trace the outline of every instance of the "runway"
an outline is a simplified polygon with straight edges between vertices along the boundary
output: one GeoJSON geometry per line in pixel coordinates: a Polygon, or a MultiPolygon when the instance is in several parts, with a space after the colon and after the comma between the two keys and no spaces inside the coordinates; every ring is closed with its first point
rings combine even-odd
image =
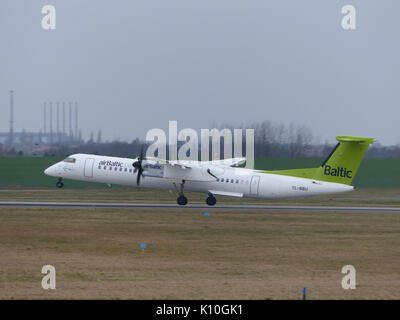
{"type": "Polygon", "coordinates": [[[180,206],[176,204],[167,204],[129,203],[112,203],[90,202],[18,202],[0,201],[0,207],[32,207],[55,208],[127,208],[160,209],[197,209],[220,210],[239,210],[243,211],[247,210],[270,211],[335,211],[380,212],[400,212],[400,207],[384,207],[362,206],[329,206],[279,205],[220,205],[212,206],[197,204],[191,204],[184,206],[180,206]]]}

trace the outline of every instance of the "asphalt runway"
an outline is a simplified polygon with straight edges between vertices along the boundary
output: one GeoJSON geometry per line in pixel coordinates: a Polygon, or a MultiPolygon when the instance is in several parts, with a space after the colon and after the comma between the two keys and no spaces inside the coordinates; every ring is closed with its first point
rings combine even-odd
{"type": "Polygon", "coordinates": [[[176,204],[164,204],[128,203],[112,203],[90,202],[16,202],[0,201],[0,207],[38,207],[61,208],[136,208],[159,209],[202,209],[225,210],[250,210],[287,211],[347,211],[370,212],[400,212],[400,207],[385,207],[363,206],[310,206],[278,205],[220,205],[212,206],[197,204],[189,204],[185,206],[180,206],[176,204]]]}

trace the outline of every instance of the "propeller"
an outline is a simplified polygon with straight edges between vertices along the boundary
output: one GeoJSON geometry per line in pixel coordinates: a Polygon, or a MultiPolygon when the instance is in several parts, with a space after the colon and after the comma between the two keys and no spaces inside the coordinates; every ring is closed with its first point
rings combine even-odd
{"type": "Polygon", "coordinates": [[[143,176],[143,171],[142,162],[144,158],[143,155],[143,146],[142,144],[141,149],[140,156],[139,156],[137,161],[136,161],[132,164],[135,169],[134,170],[135,173],[138,172],[137,177],[137,184],[139,187],[140,181],[141,176],[143,176]]]}

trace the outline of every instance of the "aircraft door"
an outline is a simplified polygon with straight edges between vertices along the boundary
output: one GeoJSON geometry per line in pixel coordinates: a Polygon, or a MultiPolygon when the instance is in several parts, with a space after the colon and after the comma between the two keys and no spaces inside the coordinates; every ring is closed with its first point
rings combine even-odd
{"type": "Polygon", "coordinates": [[[93,176],[93,171],[94,159],[92,158],[87,158],[85,161],[84,172],[84,176],[90,178],[94,177],[93,176]]]}
{"type": "Polygon", "coordinates": [[[258,176],[253,176],[251,180],[250,187],[250,194],[253,195],[258,195],[259,183],[260,177],[258,176]]]}

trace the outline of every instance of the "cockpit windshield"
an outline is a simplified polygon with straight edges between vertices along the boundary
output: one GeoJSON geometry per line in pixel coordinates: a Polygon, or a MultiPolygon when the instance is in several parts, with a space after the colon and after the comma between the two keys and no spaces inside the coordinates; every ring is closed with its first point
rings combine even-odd
{"type": "Polygon", "coordinates": [[[63,162],[71,163],[75,163],[76,161],[76,159],[71,157],[67,157],[63,162]]]}

